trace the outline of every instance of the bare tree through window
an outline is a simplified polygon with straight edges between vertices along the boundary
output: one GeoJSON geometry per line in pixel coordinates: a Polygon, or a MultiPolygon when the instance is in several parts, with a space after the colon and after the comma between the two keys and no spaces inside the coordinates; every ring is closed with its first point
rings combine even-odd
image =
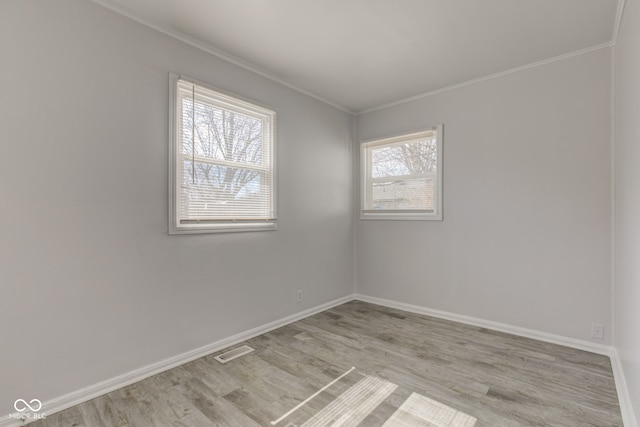
{"type": "Polygon", "coordinates": [[[272,181],[270,165],[270,147],[268,143],[270,133],[268,117],[238,108],[229,107],[193,89],[181,91],[179,137],[181,189],[180,213],[183,221],[226,220],[246,220],[272,217],[272,181]]]}
{"type": "Polygon", "coordinates": [[[185,161],[185,184],[200,187],[206,187],[211,194],[222,193],[226,198],[230,197],[247,196],[258,190],[260,174],[257,170],[234,167],[234,165],[251,164],[258,166],[262,164],[263,139],[262,121],[255,118],[185,99],[183,99],[183,147],[185,158],[192,158],[191,162],[185,161]],[[211,159],[222,162],[210,163],[211,159]]]}
{"type": "Polygon", "coordinates": [[[388,138],[364,142],[361,145],[362,170],[361,172],[362,194],[361,218],[366,219],[442,219],[441,198],[442,124],[427,130],[388,138]]]}
{"type": "Polygon", "coordinates": [[[434,181],[437,165],[437,146],[435,138],[425,138],[420,140],[387,146],[383,146],[371,149],[372,183],[372,198],[374,210],[391,209],[421,209],[432,210],[434,198],[434,181]]]}

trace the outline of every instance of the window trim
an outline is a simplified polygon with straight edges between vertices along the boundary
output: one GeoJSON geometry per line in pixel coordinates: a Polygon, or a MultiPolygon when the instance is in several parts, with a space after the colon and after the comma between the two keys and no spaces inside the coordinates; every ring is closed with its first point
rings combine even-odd
{"type": "Polygon", "coordinates": [[[377,138],[360,141],[360,206],[359,208],[361,220],[428,220],[443,221],[443,133],[444,127],[442,123],[422,130],[399,134],[382,138],[377,138]],[[436,160],[437,164],[436,177],[437,181],[436,186],[436,191],[435,208],[433,212],[414,210],[387,212],[382,211],[376,212],[364,209],[366,205],[369,196],[370,154],[370,148],[383,145],[390,146],[404,143],[407,141],[418,139],[424,134],[433,132],[436,131],[436,160]]]}
{"type": "Polygon", "coordinates": [[[277,229],[277,188],[276,113],[268,107],[242,97],[221,90],[186,76],[174,73],[169,73],[170,86],[169,97],[169,106],[168,183],[168,231],[170,235],[239,232],[272,231],[277,229]],[[263,110],[259,113],[271,117],[270,137],[272,186],[273,219],[261,221],[245,220],[215,222],[211,221],[195,224],[179,224],[178,208],[179,184],[178,177],[179,169],[177,163],[179,158],[178,151],[180,147],[178,132],[177,103],[178,95],[178,83],[180,79],[214,92],[224,99],[242,106],[243,104],[263,110]]]}

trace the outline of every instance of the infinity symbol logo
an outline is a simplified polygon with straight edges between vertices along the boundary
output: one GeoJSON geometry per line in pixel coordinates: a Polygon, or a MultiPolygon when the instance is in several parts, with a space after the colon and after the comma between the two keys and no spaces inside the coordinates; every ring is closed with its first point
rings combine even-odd
{"type": "Polygon", "coordinates": [[[20,412],[24,412],[28,409],[33,412],[39,411],[42,407],[41,401],[37,399],[33,399],[28,403],[23,399],[17,399],[14,403],[14,407],[16,411],[20,412]]]}

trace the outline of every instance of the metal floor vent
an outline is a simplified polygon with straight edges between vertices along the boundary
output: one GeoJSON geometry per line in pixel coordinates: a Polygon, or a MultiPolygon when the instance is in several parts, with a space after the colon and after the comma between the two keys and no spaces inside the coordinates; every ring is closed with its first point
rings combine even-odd
{"type": "Polygon", "coordinates": [[[254,349],[246,345],[242,346],[216,356],[215,359],[221,363],[226,363],[234,359],[254,351],[254,349]]]}

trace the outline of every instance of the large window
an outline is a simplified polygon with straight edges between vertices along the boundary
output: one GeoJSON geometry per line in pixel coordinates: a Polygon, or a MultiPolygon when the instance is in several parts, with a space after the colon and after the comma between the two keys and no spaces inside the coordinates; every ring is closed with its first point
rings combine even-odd
{"type": "Polygon", "coordinates": [[[361,143],[361,219],[424,220],[442,220],[442,141],[443,125],[425,131],[361,143]]]}
{"type": "Polygon", "coordinates": [[[210,89],[181,76],[171,75],[171,107],[170,182],[169,186],[170,200],[169,234],[272,230],[276,228],[276,207],[274,157],[275,113],[267,109],[210,89]]]}

